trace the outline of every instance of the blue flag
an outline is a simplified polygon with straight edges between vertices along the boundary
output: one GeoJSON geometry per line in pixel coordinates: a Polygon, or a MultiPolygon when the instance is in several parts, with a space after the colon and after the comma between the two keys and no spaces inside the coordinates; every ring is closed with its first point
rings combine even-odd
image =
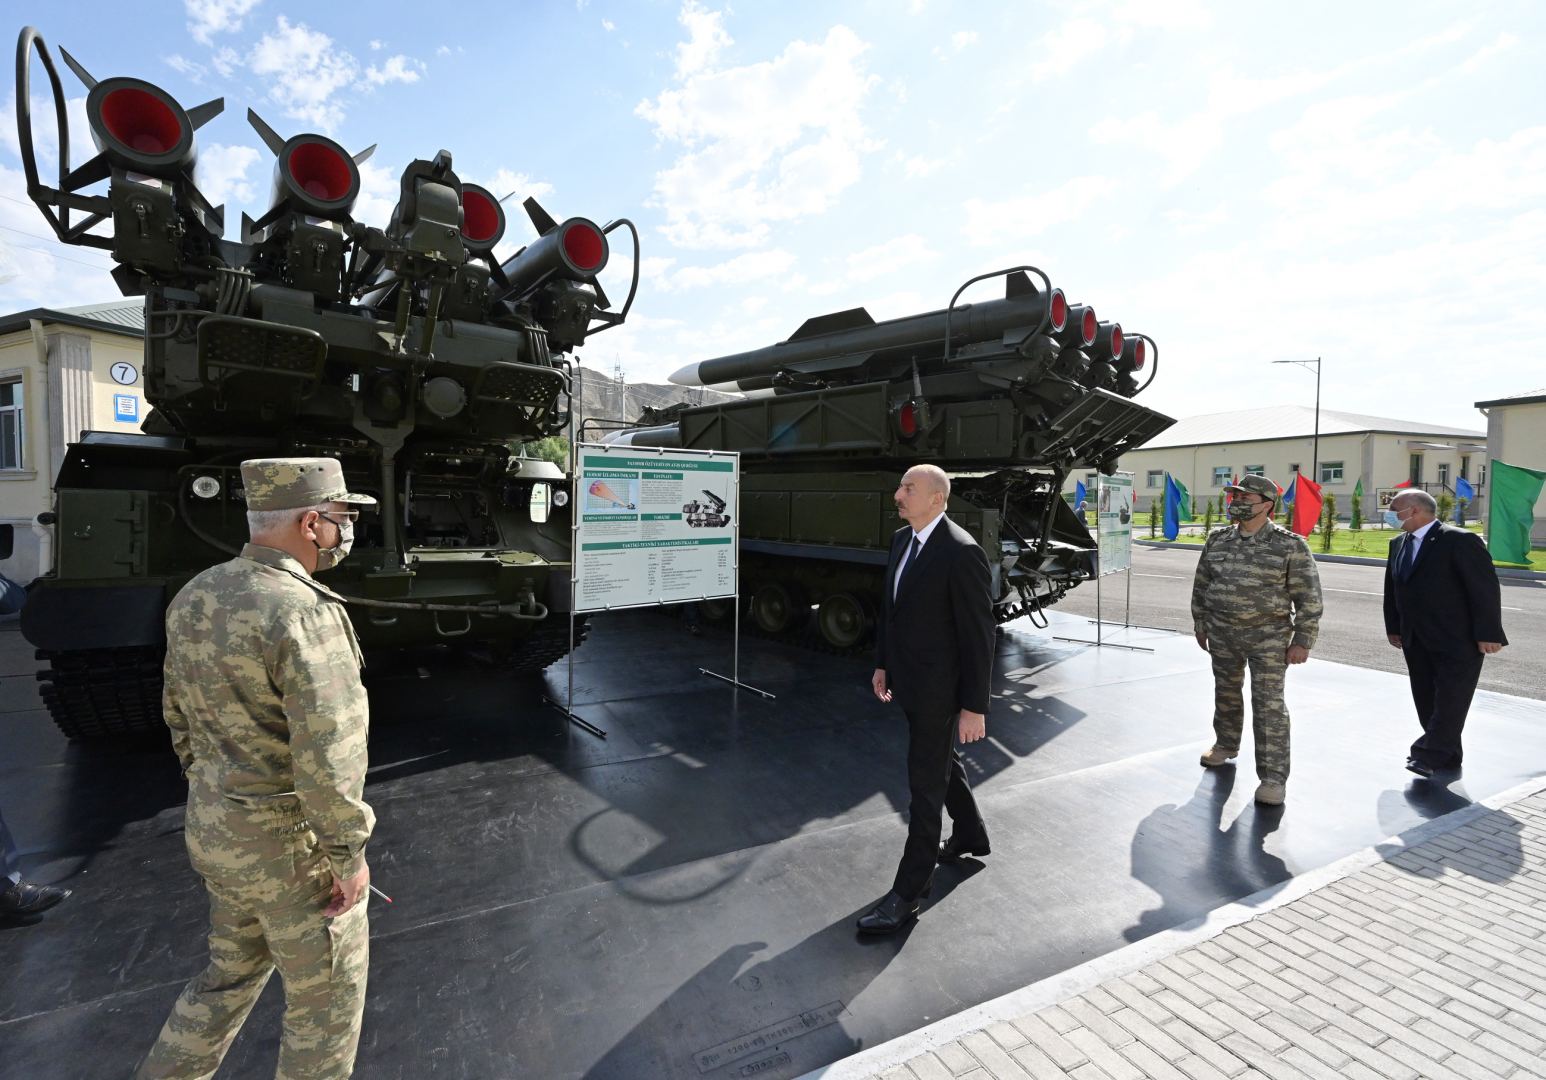
{"type": "Polygon", "coordinates": [[[1175,541],[1178,535],[1182,500],[1181,490],[1167,471],[1165,479],[1165,490],[1163,510],[1163,533],[1167,541],[1175,541]]]}
{"type": "Polygon", "coordinates": [[[1076,510],[1086,502],[1087,494],[1087,490],[1085,485],[1082,480],[1076,482],[1074,494],[1074,503],[1076,510]]]}
{"type": "Polygon", "coordinates": [[[1298,475],[1296,471],[1294,478],[1288,486],[1282,497],[1283,503],[1293,503],[1295,499],[1295,495],[1298,475]]]}
{"type": "Polygon", "coordinates": [[[1474,500],[1475,496],[1475,490],[1466,478],[1462,477],[1456,481],[1456,494],[1458,498],[1470,501],[1474,500]]]}

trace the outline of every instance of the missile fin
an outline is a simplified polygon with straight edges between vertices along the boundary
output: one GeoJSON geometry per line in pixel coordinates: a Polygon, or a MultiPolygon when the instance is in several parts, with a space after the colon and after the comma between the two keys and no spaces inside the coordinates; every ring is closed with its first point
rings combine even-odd
{"type": "Polygon", "coordinates": [[[247,115],[249,123],[259,135],[264,143],[276,157],[281,153],[286,141],[277,134],[253,109],[249,108],[247,115]]]}
{"type": "Polygon", "coordinates": [[[224,98],[216,98],[198,105],[187,112],[191,125],[195,131],[223,112],[224,98]]]}
{"type": "Polygon", "coordinates": [[[794,341],[834,333],[845,330],[864,328],[877,325],[865,308],[861,307],[810,318],[787,340],[794,341]]]}
{"type": "Polygon", "coordinates": [[[110,175],[111,167],[106,155],[100,153],[69,173],[62,182],[62,190],[74,192],[105,179],[110,175]]]}
{"type": "Polygon", "coordinates": [[[353,160],[357,165],[362,164],[366,161],[373,155],[377,148],[377,144],[371,144],[371,145],[353,156],[353,160]]]}
{"type": "Polygon", "coordinates": [[[557,228],[558,224],[541,206],[534,197],[529,197],[522,203],[530,220],[540,235],[545,235],[557,228]]]}
{"type": "Polygon", "coordinates": [[[94,88],[98,82],[68,51],[61,47],[60,51],[67,64],[88,89],[94,88]]]}
{"type": "Polygon", "coordinates": [[[1039,296],[1039,290],[1024,271],[1015,271],[1005,277],[1006,287],[1005,299],[1013,299],[1023,296],[1039,296]]]}

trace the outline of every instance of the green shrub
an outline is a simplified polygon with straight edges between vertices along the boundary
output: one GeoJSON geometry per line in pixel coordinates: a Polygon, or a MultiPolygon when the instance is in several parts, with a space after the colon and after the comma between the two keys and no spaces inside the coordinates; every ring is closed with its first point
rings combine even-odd
{"type": "Polygon", "coordinates": [[[1336,498],[1334,494],[1327,493],[1324,497],[1320,533],[1320,545],[1322,553],[1330,553],[1332,546],[1332,538],[1337,527],[1336,512],[1336,498]]]}

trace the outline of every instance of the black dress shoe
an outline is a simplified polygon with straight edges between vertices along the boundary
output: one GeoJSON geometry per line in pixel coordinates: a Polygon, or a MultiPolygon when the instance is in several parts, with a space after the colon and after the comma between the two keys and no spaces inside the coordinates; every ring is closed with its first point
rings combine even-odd
{"type": "Polygon", "coordinates": [[[1423,778],[1431,778],[1434,771],[1430,766],[1414,758],[1409,758],[1406,763],[1405,768],[1409,771],[1423,778]]]}
{"type": "Polygon", "coordinates": [[[6,880],[6,888],[0,894],[0,918],[29,916],[39,914],[56,905],[71,894],[71,890],[52,886],[34,884],[26,882],[12,883],[6,880]]]}
{"type": "Polygon", "coordinates": [[[916,899],[911,901],[905,900],[895,891],[888,893],[876,907],[856,921],[859,932],[873,934],[890,934],[896,932],[919,913],[920,901],[916,899]]]}
{"type": "Polygon", "coordinates": [[[985,838],[970,842],[963,841],[958,835],[953,835],[942,844],[938,856],[938,863],[956,863],[964,854],[979,857],[989,855],[991,851],[989,843],[985,838]]]}

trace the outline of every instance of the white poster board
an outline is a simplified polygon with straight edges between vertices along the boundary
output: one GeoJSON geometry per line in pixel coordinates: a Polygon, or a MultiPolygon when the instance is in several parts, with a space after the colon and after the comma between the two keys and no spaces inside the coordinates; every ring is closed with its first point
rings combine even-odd
{"type": "Polygon", "coordinates": [[[1133,474],[1118,472],[1109,477],[1102,475],[1097,477],[1097,533],[1099,553],[1098,569],[1101,576],[1127,570],[1132,566],[1133,474]]]}
{"type": "Polygon", "coordinates": [[[574,610],[580,613],[737,595],[738,454],[581,443],[576,446],[575,485],[574,610]]]}

